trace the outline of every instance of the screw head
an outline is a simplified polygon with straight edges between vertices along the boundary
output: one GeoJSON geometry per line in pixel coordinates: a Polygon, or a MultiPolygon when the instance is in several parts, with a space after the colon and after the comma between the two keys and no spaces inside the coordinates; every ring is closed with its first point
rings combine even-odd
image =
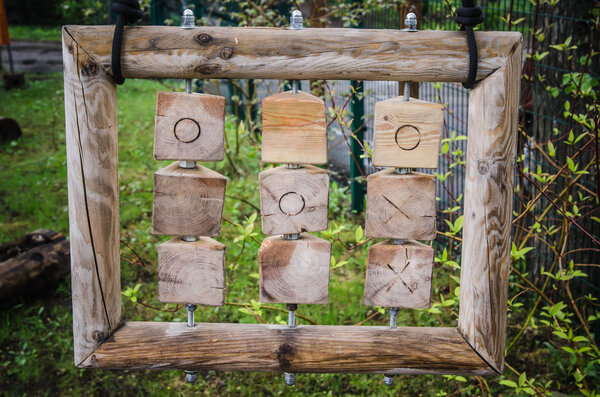
{"type": "Polygon", "coordinates": [[[290,28],[293,29],[302,29],[303,27],[303,17],[301,11],[297,10],[294,10],[291,15],[290,22],[290,28]]]}
{"type": "Polygon", "coordinates": [[[195,383],[197,380],[198,376],[196,371],[193,371],[185,370],[186,378],[187,382],[190,383],[195,383]]]}
{"type": "Polygon", "coordinates": [[[195,27],[195,17],[193,11],[190,9],[185,9],[182,15],[182,19],[181,28],[186,29],[190,29],[195,27]]]}
{"type": "Polygon", "coordinates": [[[295,374],[293,373],[284,373],[284,380],[287,386],[293,386],[295,383],[295,374]]]}
{"type": "Polygon", "coordinates": [[[409,31],[417,31],[416,27],[417,25],[417,18],[415,14],[411,12],[406,15],[405,22],[406,29],[409,31]]]}
{"type": "Polygon", "coordinates": [[[390,386],[394,385],[395,375],[384,375],[384,381],[385,385],[390,386]]]}

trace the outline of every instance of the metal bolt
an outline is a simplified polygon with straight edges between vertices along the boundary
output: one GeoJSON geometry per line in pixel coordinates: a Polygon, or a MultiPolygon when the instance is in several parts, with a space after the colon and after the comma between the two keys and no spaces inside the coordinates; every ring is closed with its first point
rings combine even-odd
{"type": "Polygon", "coordinates": [[[394,385],[395,375],[384,375],[384,379],[385,385],[390,386],[394,385]]]}
{"type": "Polygon", "coordinates": [[[296,164],[290,163],[285,166],[289,169],[297,169],[302,168],[302,165],[300,164],[296,164]]]}
{"type": "Polygon", "coordinates": [[[403,245],[405,243],[404,239],[402,239],[392,238],[391,240],[390,238],[390,243],[394,245],[403,245]]]}
{"type": "Polygon", "coordinates": [[[195,17],[193,11],[190,9],[185,9],[183,12],[182,17],[181,28],[184,29],[192,29],[196,27],[195,22],[195,17]]]}
{"type": "Polygon", "coordinates": [[[397,316],[399,309],[396,307],[391,307],[389,308],[390,316],[390,328],[392,329],[396,329],[397,316]]]}
{"type": "Polygon", "coordinates": [[[294,233],[290,234],[285,234],[283,235],[283,239],[288,240],[296,240],[300,239],[300,233],[294,233]]]}
{"type": "Polygon", "coordinates": [[[414,32],[419,31],[416,29],[417,23],[417,18],[415,14],[411,12],[407,14],[405,19],[405,23],[406,29],[404,30],[410,32],[414,32]]]}
{"type": "Polygon", "coordinates": [[[299,86],[299,81],[297,80],[292,80],[292,94],[298,94],[299,86]]]}
{"type": "Polygon", "coordinates": [[[186,378],[187,382],[191,383],[195,383],[196,382],[198,377],[197,375],[197,371],[185,370],[186,378]]]}
{"type": "Polygon", "coordinates": [[[194,326],[194,311],[196,310],[197,306],[193,304],[187,304],[186,303],[185,308],[188,312],[188,322],[187,326],[191,328],[195,327],[194,326]]]}
{"type": "Polygon", "coordinates": [[[404,83],[404,101],[409,101],[410,99],[410,81],[409,83],[408,81],[404,83]]]}
{"type": "Polygon", "coordinates": [[[288,304],[287,303],[286,308],[288,311],[288,324],[290,328],[294,328],[295,326],[295,311],[297,310],[298,306],[297,304],[288,304]]]}
{"type": "Polygon", "coordinates": [[[290,20],[290,29],[294,29],[295,30],[299,29],[303,29],[303,16],[300,10],[294,10],[291,15],[290,20]]]}
{"type": "Polygon", "coordinates": [[[412,168],[396,168],[395,171],[396,174],[404,175],[405,174],[411,174],[413,170],[412,168]]]}
{"type": "Polygon", "coordinates": [[[190,160],[180,160],[179,164],[180,168],[188,169],[192,169],[196,167],[196,161],[190,160]]]}
{"type": "Polygon", "coordinates": [[[189,235],[185,235],[187,236],[182,236],[182,240],[188,242],[194,242],[198,240],[197,236],[189,235]]]}
{"type": "Polygon", "coordinates": [[[294,373],[290,373],[284,372],[284,379],[287,386],[293,386],[295,383],[295,377],[296,377],[294,373]]]}

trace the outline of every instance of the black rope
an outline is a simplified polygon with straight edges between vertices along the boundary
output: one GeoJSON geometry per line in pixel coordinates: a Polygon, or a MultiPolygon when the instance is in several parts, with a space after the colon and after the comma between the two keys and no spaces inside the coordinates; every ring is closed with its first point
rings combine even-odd
{"type": "Polygon", "coordinates": [[[124,27],[126,23],[134,23],[143,16],[138,0],[115,0],[112,5],[112,9],[117,15],[112,46],[112,55],[111,64],[114,82],[119,85],[123,84],[125,80],[122,75],[121,68],[121,50],[124,27]]]}
{"type": "Polygon", "coordinates": [[[475,6],[475,0],[462,0],[462,6],[456,10],[456,14],[455,21],[461,26],[461,30],[467,31],[466,32],[469,54],[469,70],[467,80],[463,85],[464,87],[469,89],[473,87],[477,76],[478,62],[478,56],[477,45],[473,28],[485,20],[485,16],[480,7],[475,6]]]}

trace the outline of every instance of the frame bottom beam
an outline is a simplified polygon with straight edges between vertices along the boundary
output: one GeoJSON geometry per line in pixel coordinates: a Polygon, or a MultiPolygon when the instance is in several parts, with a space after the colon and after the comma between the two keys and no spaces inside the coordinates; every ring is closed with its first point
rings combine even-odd
{"type": "Polygon", "coordinates": [[[393,329],[385,327],[359,326],[300,326],[293,328],[281,325],[200,323],[189,329],[186,323],[127,322],[82,363],[81,367],[124,369],[170,369],[273,372],[421,374],[450,374],[489,375],[496,374],[467,343],[456,328],[404,327],[393,329]]]}

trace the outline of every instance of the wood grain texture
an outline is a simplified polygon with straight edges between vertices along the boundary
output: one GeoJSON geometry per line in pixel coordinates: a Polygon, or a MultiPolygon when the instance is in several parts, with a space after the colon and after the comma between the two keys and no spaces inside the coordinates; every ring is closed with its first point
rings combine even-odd
{"type": "Polygon", "coordinates": [[[260,281],[260,302],[284,303],[327,304],[329,296],[329,275],[331,252],[331,243],[317,237],[304,233],[299,240],[286,240],[279,236],[266,238],[261,245],[258,254],[260,281]]]}
{"type": "Polygon", "coordinates": [[[199,237],[197,241],[187,242],[176,236],[158,246],[158,300],[162,302],[218,306],[222,306],[225,300],[226,286],[225,261],[226,249],[224,245],[208,237],[199,237]]]}
{"type": "Polygon", "coordinates": [[[154,173],[154,185],[152,227],[152,233],[179,236],[189,235],[202,236],[216,236],[220,234],[226,185],[226,177],[205,167],[199,165],[193,169],[180,168],[178,161],[154,173]]]}
{"type": "MultiPolygon", "coordinates": [[[[426,31],[410,32],[395,30],[343,29],[338,28],[291,30],[275,28],[231,27],[200,27],[188,30],[163,26],[125,27],[122,52],[122,70],[124,78],[230,78],[368,80],[423,81],[440,82],[444,81],[465,82],[468,74],[468,51],[465,32],[426,31]]],[[[479,57],[478,79],[484,79],[503,65],[522,35],[516,32],[481,32],[476,33],[479,57]]],[[[114,26],[66,26],[77,42],[106,70],[110,72],[111,46],[114,26]]]]}
{"type": "Polygon", "coordinates": [[[487,365],[469,346],[455,328],[401,327],[393,330],[386,327],[356,326],[299,326],[292,328],[282,325],[200,323],[189,329],[184,323],[144,322],[127,322],[83,364],[89,367],[131,369],[172,369],[313,373],[374,373],[397,374],[458,374],[481,375],[494,374],[487,365]]]}
{"type": "Polygon", "coordinates": [[[471,91],[469,101],[468,143],[467,148],[464,217],[459,323],[459,328],[465,338],[481,356],[499,373],[503,372],[506,326],[506,313],[511,253],[511,229],[515,158],[519,100],[521,60],[521,47],[518,46],[506,65],[484,81],[480,83],[471,91]]]}
{"type": "Polygon", "coordinates": [[[306,232],[314,232],[326,230],[328,225],[329,176],[327,171],[313,166],[307,165],[297,169],[290,169],[285,166],[278,167],[259,173],[262,232],[266,235],[288,234],[306,232]]]}
{"type": "Polygon", "coordinates": [[[327,137],[326,128],[325,105],[322,99],[300,90],[297,94],[287,91],[264,98],[262,102],[263,113],[262,154],[262,161],[270,163],[323,164],[327,164],[327,137]]]}
{"type": "Polygon", "coordinates": [[[440,140],[444,121],[444,105],[423,101],[413,98],[405,102],[403,97],[397,97],[388,100],[376,102],[375,109],[373,159],[373,165],[379,167],[420,168],[437,168],[438,162],[440,140]]]}
{"type": "Polygon", "coordinates": [[[182,160],[209,161],[221,161],[224,157],[224,139],[225,97],[196,93],[158,92],[157,101],[155,127],[154,156],[155,160],[182,160]]]}
{"type": "Polygon", "coordinates": [[[67,31],[63,29],[63,54],[66,138],[70,239],[71,245],[71,272],[73,305],[74,363],[79,364],[90,354],[118,327],[121,315],[118,188],[118,163],[116,101],[116,88],[107,74],[71,38],[67,31]]]}
{"type": "Polygon", "coordinates": [[[421,173],[397,174],[394,169],[390,168],[369,175],[367,183],[367,197],[365,233],[368,237],[379,238],[392,238],[426,240],[433,240],[435,236],[435,176],[421,173]]]}
{"type": "Polygon", "coordinates": [[[405,308],[429,308],[431,300],[431,290],[435,249],[414,240],[408,240],[403,245],[395,244],[386,241],[370,246],[368,252],[366,278],[364,293],[364,304],[368,305],[405,308]]]}

